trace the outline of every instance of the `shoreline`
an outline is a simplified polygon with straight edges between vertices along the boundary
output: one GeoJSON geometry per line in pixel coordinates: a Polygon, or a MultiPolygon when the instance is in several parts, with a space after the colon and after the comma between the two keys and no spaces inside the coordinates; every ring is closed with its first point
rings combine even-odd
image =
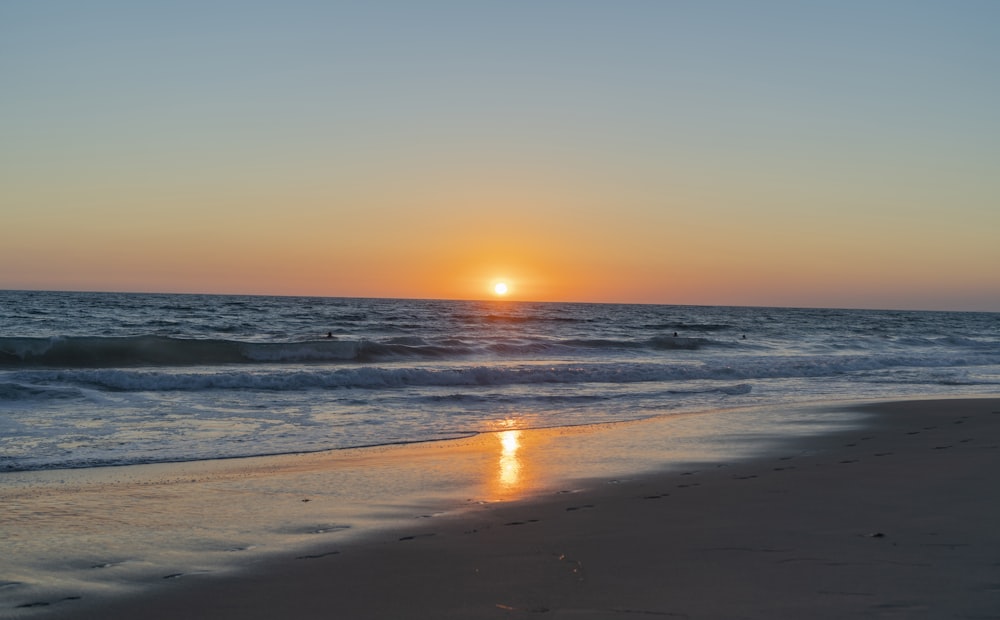
{"type": "MultiPolygon", "coordinates": [[[[24,617],[81,618],[261,618],[285,615],[301,618],[452,618],[571,617],[633,617],[637,614],[703,618],[770,617],[995,617],[1000,605],[1000,536],[992,525],[1000,521],[1000,501],[991,493],[1000,464],[1000,398],[947,399],[855,404],[831,403],[828,408],[865,412],[864,424],[833,425],[820,435],[800,436],[738,459],[681,459],[661,471],[623,477],[581,476],[575,486],[552,487],[522,468],[519,475],[527,490],[495,502],[473,503],[454,513],[387,521],[352,540],[335,534],[325,542],[304,542],[303,552],[251,561],[238,573],[176,575],[134,595],[65,601],[25,611],[24,617]]],[[[613,453],[615,440],[630,446],[630,433],[649,434],[638,424],[612,432],[579,433],[574,442],[591,440],[613,453]]],[[[461,440],[449,449],[425,445],[427,453],[441,452],[446,465],[463,449],[461,440]]],[[[502,461],[489,460],[490,478],[501,485],[504,473],[502,461]]],[[[558,440],[559,431],[538,434],[558,440]]]]}

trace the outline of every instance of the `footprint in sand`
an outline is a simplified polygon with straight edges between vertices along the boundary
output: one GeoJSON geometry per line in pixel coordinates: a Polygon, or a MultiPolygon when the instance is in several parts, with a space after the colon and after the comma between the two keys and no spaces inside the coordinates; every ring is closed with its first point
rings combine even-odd
{"type": "Polygon", "coordinates": [[[161,578],[165,580],[172,580],[193,575],[201,575],[213,572],[209,570],[195,570],[190,572],[180,572],[163,575],[161,578]]]}
{"type": "Polygon", "coordinates": [[[337,551],[330,551],[324,553],[312,554],[299,556],[294,559],[298,560],[313,559],[317,559],[334,555],[337,555],[341,552],[337,551]]]}
{"type": "MultiPolygon", "coordinates": [[[[48,601],[35,601],[18,605],[14,608],[23,609],[45,607],[51,605],[52,603],[48,601]]],[[[72,601],[81,600],[82,596],[68,596],[54,602],[57,603],[72,601]]]]}
{"type": "Polygon", "coordinates": [[[424,533],[426,534],[421,534],[405,536],[398,539],[398,541],[409,541],[414,540],[420,538],[426,538],[435,536],[435,533],[424,533]]]}
{"type": "Polygon", "coordinates": [[[310,530],[309,533],[314,534],[323,534],[337,532],[351,528],[347,525],[323,525],[310,530]]]}

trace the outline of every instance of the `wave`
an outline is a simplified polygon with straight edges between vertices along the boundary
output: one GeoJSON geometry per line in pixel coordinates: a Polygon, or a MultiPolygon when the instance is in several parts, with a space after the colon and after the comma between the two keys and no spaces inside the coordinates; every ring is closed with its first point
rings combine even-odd
{"type": "Polygon", "coordinates": [[[667,322],[669,323],[655,323],[644,326],[646,329],[672,332],[709,331],[722,331],[735,329],[733,325],[728,324],[706,323],[667,322]]]}
{"type": "Polygon", "coordinates": [[[416,335],[394,336],[381,340],[334,338],[304,341],[250,342],[226,339],[177,338],[153,335],[115,337],[85,336],[42,338],[0,338],[0,369],[177,367],[246,364],[270,365],[275,364],[330,363],[366,364],[399,361],[462,361],[482,355],[490,360],[558,357],[606,361],[622,353],[630,355],[639,352],[681,363],[701,359],[702,355],[687,356],[699,352],[730,353],[734,364],[749,367],[762,366],[746,373],[753,376],[772,367],[780,369],[798,364],[815,367],[820,375],[832,367],[857,370],[908,365],[914,359],[917,366],[968,365],[980,358],[991,364],[1000,358],[1000,349],[994,341],[954,336],[932,339],[913,339],[884,342],[877,346],[860,346],[871,342],[846,339],[841,345],[827,343],[826,348],[839,354],[782,357],[766,355],[767,344],[749,344],[734,340],[723,340],[700,337],[658,335],[633,339],[624,338],[458,337],[452,336],[433,338],[416,335]],[[845,355],[838,351],[865,349],[866,355],[845,355]]]}
{"type": "Polygon", "coordinates": [[[558,316],[531,314],[524,315],[518,314],[474,313],[457,312],[452,314],[452,318],[463,322],[476,323],[521,324],[545,324],[549,323],[560,324],[585,323],[594,323],[595,319],[586,317],[574,316],[558,316]]]}
{"type": "Polygon", "coordinates": [[[583,350],[697,350],[707,346],[725,344],[703,338],[659,336],[647,340],[605,339],[520,339],[496,340],[483,344],[475,344],[456,338],[449,338],[436,342],[416,336],[394,337],[384,341],[364,340],[328,339],[294,342],[249,342],[221,339],[188,339],[149,335],[138,336],[110,337],[0,338],[0,368],[50,367],[55,368],[101,368],[151,366],[178,366],[263,363],[351,362],[364,363],[404,358],[449,359],[481,353],[506,356],[528,356],[554,352],[566,354],[583,350]]]}
{"type": "Polygon", "coordinates": [[[70,400],[80,398],[83,394],[81,390],[68,386],[58,386],[39,384],[26,384],[15,382],[0,382],[0,402],[23,401],[70,400]]]}
{"type": "MultiPolygon", "coordinates": [[[[136,368],[35,370],[25,369],[10,374],[9,379],[23,385],[72,385],[111,391],[189,391],[230,389],[284,391],[310,389],[382,389],[461,386],[503,386],[549,384],[629,384],[647,382],[674,382],[697,381],[742,382],[755,380],[801,378],[840,378],[857,373],[861,380],[871,380],[877,372],[898,369],[925,369],[956,368],[999,363],[996,355],[842,356],[790,357],[755,356],[748,359],[730,356],[712,361],[700,360],[670,363],[589,361],[578,363],[566,362],[425,366],[366,365],[301,367],[297,368],[259,366],[251,368],[223,367],[201,368],[185,371],[179,368],[136,368]]],[[[912,380],[916,383],[927,383],[929,374],[921,371],[912,380]]]]}
{"type": "Polygon", "coordinates": [[[156,336],[125,337],[0,338],[0,367],[110,368],[114,367],[207,365],[253,363],[369,361],[397,356],[438,358],[463,353],[462,346],[437,346],[416,341],[380,343],[362,340],[332,340],[274,343],[256,343],[215,339],[184,339],[156,336]]]}
{"type": "MultiPolygon", "coordinates": [[[[614,393],[553,393],[543,392],[511,393],[499,391],[492,391],[488,393],[457,392],[444,394],[433,393],[417,399],[424,402],[454,404],[473,407],[481,406],[493,409],[500,405],[526,407],[533,408],[540,404],[559,407],[582,405],[592,405],[616,400],[620,396],[614,393]]],[[[676,387],[655,392],[661,396],[688,396],[706,394],[718,394],[736,396],[752,393],[752,386],[747,383],[730,384],[724,383],[719,385],[707,385],[684,388],[676,387]]]]}
{"type": "Polygon", "coordinates": [[[650,344],[654,349],[667,350],[696,350],[711,344],[722,344],[705,338],[670,336],[658,336],[650,339],[650,344]]]}

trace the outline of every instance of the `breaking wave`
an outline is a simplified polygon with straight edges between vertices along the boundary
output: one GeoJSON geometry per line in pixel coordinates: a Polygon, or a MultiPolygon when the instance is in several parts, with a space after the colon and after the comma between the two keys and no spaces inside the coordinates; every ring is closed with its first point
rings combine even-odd
{"type": "Polygon", "coordinates": [[[513,363],[486,365],[462,365],[438,367],[365,365],[301,367],[256,366],[252,368],[225,367],[185,370],[181,368],[75,368],[36,370],[24,369],[10,377],[23,385],[16,390],[28,390],[19,396],[34,394],[25,385],[72,385],[114,391],[188,391],[237,389],[286,391],[308,389],[388,389],[410,387],[507,386],[549,384],[629,384],[647,382],[706,381],[735,382],[770,379],[837,377],[852,373],[870,373],[901,368],[951,368],[997,362],[997,355],[952,357],[948,356],[845,356],[830,357],[744,358],[727,357],[710,362],[694,361],[684,363],[610,362],[513,363]]]}
{"type": "Polygon", "coordinates": [[[187,339],[149,335],[145,336],[109,337],[0,338],[0,368],[48,367],[53,368],[108,368],[150,366],[188,366],[197,365],[332,362],[352,362],[361,363],[391,360],[395,358],[421,358],[442,360],[482,353],[506,356],[520,356],[554,352],[572,354],[574,350],[589,351],[602,349],[695,350],[717,343],[703,338],[675,337],[664,336],[642,341],[622,339],[512,339],[473,344],[454,338],[431,343],[417,336],[391,338],[384,341],[328,339],[293,342],[247,342],[219,339],[187,339]]]}

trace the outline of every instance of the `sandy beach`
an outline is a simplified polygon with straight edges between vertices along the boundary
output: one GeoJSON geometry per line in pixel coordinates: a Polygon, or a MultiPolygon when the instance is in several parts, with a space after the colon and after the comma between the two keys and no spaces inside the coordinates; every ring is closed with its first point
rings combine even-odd
{"type": "Polygon", "coordinates": [[[702,463],[696,468],[597,481],[517,501],[487,503],[457,514],[405,522],[364,537],[265,562],[233,575],[193,575],[167,581],[136,596],[100,601],[69,601],[39,611],[39,617],[68,618],[563,618],[673,617],[678,618],[1000,618],[1000,496],[996,492],[1000,461],[1000,399],[949,399],[876,404],[861,407],[872,414],[862,427],[786,443],[767,454],[733,463],[702,463]]]}

